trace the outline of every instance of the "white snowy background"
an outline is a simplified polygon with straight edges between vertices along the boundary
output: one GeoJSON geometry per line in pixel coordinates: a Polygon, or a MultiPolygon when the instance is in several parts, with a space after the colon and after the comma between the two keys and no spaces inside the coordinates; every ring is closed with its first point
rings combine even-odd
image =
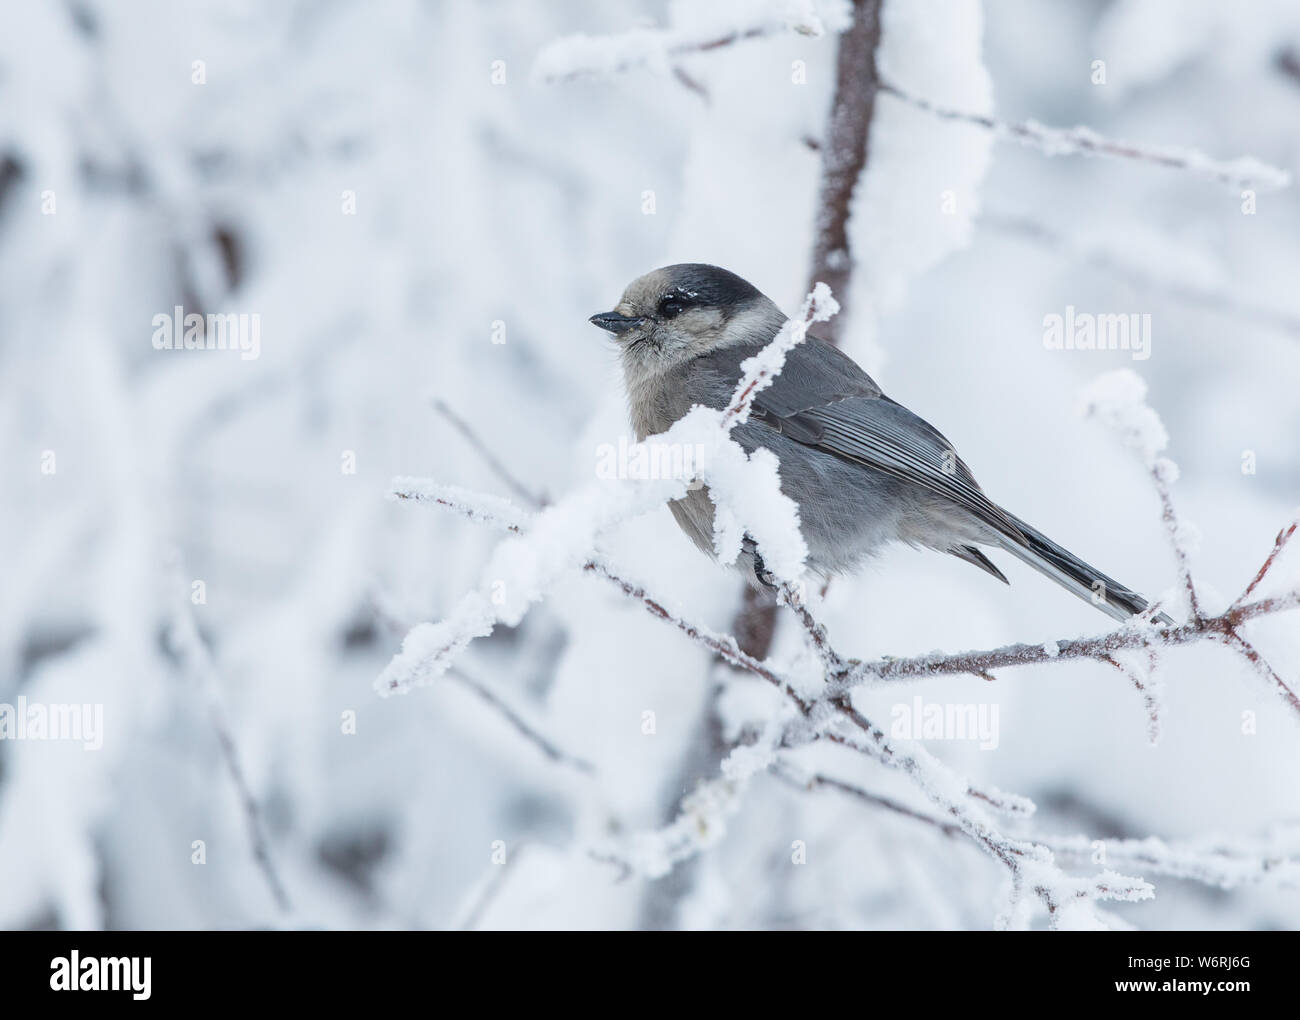
{"type": "MultiPolygon", "coordinates": [[[[763,681],[716,665],[709,652],[582,570],[566,573],[517,624],[474,641],[436,682],[387,699],[373,687],[412,625],[446,618],[482,580],[501,536],[481,523],[388,497],[394,476],[421,476],[524,503],[441,410],[448,407],[528,490],[556,500],[596,481],[597,448],[629,434],[613,345],[586,321],[650,267],[712,261],[748,278],[794,314],[807,288],[824,129],[847,3],[217,2],[71,0],[8,6],[0,19],[0,563],[0,700],[104,705],[104,744],[0,740],[0,927],[991,928],[1010,904],[1007,869],[972,842],[888,809],[760,769],[691,855],[663,877],[651,837],[776,702],[763,681]],[[175,307],[260,315],[261,356],[153,349],[151,318],[175,307]],[[664,59],[660,27],[697,42],[760,23],[777,30],[699,53],[664,59]],[[609,860],[609,847],[649,845],[648,875],[609,860]],[[550,758],[512,724],[502,704],[564,753],[550,758]],[[816,16],[821,35],[785,29],[816,16]]],[[[1254,213],[1243,213],[1243,186],[1146,161],[1048,153],[879,95],[849,231],[857,263],[843,345],[897,398],[949,435],[990,496],[1130,586],[1177,601],[1177,571],[1146,470],[1111,432],[1080,414],[1080,391],[1104,372],[1136,370],[1169,433],[1178,512],[1199,531],[1191,568],[1215,613],[1243,589],[1300,501],[1300,191],[1260,187],[1254,213]],[[1043,319],[1066,309],[1151,315],[1152,355],[1044,349],[1043,319]]],[[[999,706],[999,745],[928,740],[927,750],[959,776],[1033,799],[1038,812],[1007,829],[1020,837],[1154,838],[1274,862],[1234,887],[1114,865],[1153,884],[1154,899],[1106,905],[1108,921],[1148,928],[1290,928],[1300,922],[1300,719],[1238,656],[1204,641],[1163,656],[1159,741],[1134,685],[1102,662],[1052,664],[863,689],[856,704],[881,724],[911,699],[999,706]]],[[[1087,127],[1111,138],[1300,170],[1300,8],[1287,2],[884,2],[878,66],[890,83],[937,106],[1014,122],[1087,127]]],[[[870,658],[1041,641],[1109,630],[1106,618],[1003,556],[1009,589],[954,558],[894,548],[815,607],[840,653],[870,658]]],[[[728,631],[740,602],[739,579],[697,552],[661,507],[623,522],[600,542],[605,558],[685,617],[728,631]]],[[[813,746],[787,757],[922,811],[917,785],[863,757],[813,746]]],[[[1285,678],[1300,682],[1300,638],[1294,611],[1250,624],[1251,636],[1285,678]]],[[[802,631],[783,613],[773,661],[807,668],[802,631]]],[[[1295,588],[1300,560],[1293,549],[1268,584],[1295,588]]],[[[1096,874],[1086,853],[1070,872],[1096,874]]]]}

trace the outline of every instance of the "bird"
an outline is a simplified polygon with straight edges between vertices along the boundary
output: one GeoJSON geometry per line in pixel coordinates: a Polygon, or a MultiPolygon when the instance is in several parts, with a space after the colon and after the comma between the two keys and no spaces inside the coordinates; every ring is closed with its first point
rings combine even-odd
{"type": "MultiPolygon", "coordinates": [[[[887,395],[859,365],[828,341],[810,334],[788,353],[782,372],[755,398],[749,419],[733,427],[731,437],[749,454],[762,447],[778,457],[781,490],[798,505],[800,529],[808,552],[806,569],[827,578],[852,572],[892,541],[952,555],[1009,584],[1008,579],[982,549],[1005,551],[1116,620],[1125,621],[1150,609],[1146,600],[989,499],[949,441],[935,427],[887,395]]],[[[720,410],[729,405],[745,361],[767,347],[788,320],[778,306],[751,283],[727,269],[704,263],[683,263],[658,268],[630,282],[612,310],[589,318],[617,343],[632,426],[639,442],[665,431],[698,404],[720,410]]],[[[680,529],[704,552],[714,557],[714,505],[706,486],[696,486],[668,505],[680,529]]],[[[778,587],[748,535],[736,563],[752,584],[769,590],[778,587]]],[[[1161,612],[1158,623],[1174,622],[1161,612]]]]}

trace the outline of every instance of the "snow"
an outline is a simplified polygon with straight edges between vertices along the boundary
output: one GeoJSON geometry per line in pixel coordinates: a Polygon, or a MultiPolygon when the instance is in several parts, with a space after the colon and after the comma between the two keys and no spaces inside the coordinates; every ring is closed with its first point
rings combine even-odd
{"type": "Polygon", "coordinates": [[[1177,468],[1172,462],[1158,455],[1168,446],[1169,436],[1158,415],[1146,403],[1147,385],[1135,371],[1125,369],[1103,374],[1080,391],[1081,414],[1096,419],[1117,432],[1124,443],[1138,455],[1146,466],[1156,471],[1163,481],[1171,483],[1177,479],[1177,468]]]}
{"type": "MultiPolygon", "coordinates": [[[[1105,618],[1002,557],[1010,588],[950,557],[896,547],[807,602],[838,653],[867,661],[1021,643],[1051,661],[971,675],[876,679],[852,689],[855,710],[880,725],[899,701],[998,705],[997,750],[950,741],[875,742],[825,700],[824,661],[786,608],[765,664],[795,695],[724,662],[741,595],[739,579],[686,541],[664,507],[690,480],[601,480],[595,451],[629,434],[615,350],[586,320],[648,268],[688,260],[730,267],[794,313],[805,296],[843,1],[603,5],[150,3],[14,6],[0,44],[0,453],[8,471],[0,515],[0,702],[103,706],[104,744],[0,739],[0,925],[10,928],[940,928],[1294,929],[1300,921],[1299,747],[1291,709],[1264,674],[1209,643],[1117,659],[1134,674],[1062,654],[1071,635],[1096,635],[1105,618]],[[175,308],[260,315],[260,358],[151,349],[150,319],[175,308]],[[437,410],[454,407],[497,465],[437,410]],[[258,832],[290,905],[280,904],[259,854],[258,832]],[[813,786],[821,775],[879,798],[813,786]],[[410,696],[377,697],[381,673],[410,696]],[[995,850],[1027,854],[1015,876],[995,850]]],[[[853,251],[842,342],[891,394],[949,436],[991,497],[1117,578],[1175,604],[1185,597],[1155,482],[1174,495],[1175,532],[1208,613],[1232,604],[1296,510],[1300,424],[1295,185],[1268,192],[1296,167],[1300,90],[1277,58],[1300,45],[1296,5],[1270,0],[1249,18],[1213,2],[1090,5],[887,1],[879,60],[888,80],[930,104],[1041,132],[1021,142],[882,93],[849,228],[853,251]],[[1066,308],[1152,315],[1155,342],[1137,377],[1125,352],[1044,350],[1042,317],[1066,308]],[[1048,159],[1124,139],[1142,156],[1048,159]],[[1256,203],[1205,178],[1257,185],[1256,203]]],[[[710,447],[724,561],[749,530],[778,574],[798,580],[804,553],[769,457],[744,458],[716,411],[692,416],[673,438],[710,447]]],[[[1281,677],[1294,683],[1300,649],[1293,610],[1244,628],[1281,677]]],[[[1255,593],[1294,606],[1298,561],[1288,549],[1255,593]]],[[[761,384],[780,363],[774,348],[754,364],[761,384]]]]}
{"type": "MultiPolygon", "coordinates": [[[[992,158],[993,138],[987,131],[972,126],[940,122],[931,115],[881,95],[870,128],[868,167],[855,195],[849,235],[860,270],[854,283],[855,335],[847,348],[865,361],[869,372],[878,367],[879,351],[857,336],[872,337],[878,327],[872,318],[892,312],[903,300],[911,281],[970,243],[981,204],[981,185],[992,158]]],[[[938,104],[986,114],[993,111],[993,85],[982,56],[983,10],[978,0],[916,0],[906,3],[885,3],[882,10],[882,36],[876,60],[881,76],[938,104]]]]}
{"type": "Polygon", "coordinates": [[[1267,0],[1252,7],[1251,18],[1235,17],[1232,9],[1212,0],[1118,0],[1104,11],[1093,32],[1095,53],[1107,61],[1110,72],[1104,93],[1109,101],[1118,102],[1134,90],[1149,88],[1190,65],[1219,63],[1230,68],[1246,67],[1255,61],[1269,63],[1278,51],[1280,40],[1300,41],[1300,12],[1285,0],[1267,0]]]}

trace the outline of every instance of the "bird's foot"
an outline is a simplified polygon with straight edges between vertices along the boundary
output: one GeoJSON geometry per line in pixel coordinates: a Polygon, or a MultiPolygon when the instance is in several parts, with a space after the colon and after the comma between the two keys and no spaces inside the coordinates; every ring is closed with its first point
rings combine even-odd
{"type": "Polygon", "coordinates": [[[763,587],[774,593],[779,592],[779,584],[774,574],[766,568],[762,557],[756,548],[752,551],[755,577],[763,587]]]}

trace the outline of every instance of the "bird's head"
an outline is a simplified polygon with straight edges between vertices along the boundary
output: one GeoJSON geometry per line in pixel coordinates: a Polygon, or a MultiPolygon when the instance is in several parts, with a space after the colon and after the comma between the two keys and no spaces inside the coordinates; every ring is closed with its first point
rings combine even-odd
{"type": "Polygon", "coordinates": [[[777,306],[754,286],[732,272],[707,264],[692,263],[672,265],[651,271],[630,283],[612,311],[592,315],[589,321],[610,333],[619,345],[626,369],[639,372],[660,372],[711,351],[741,343],[768,342],[780,328],[785,318],[777,306]]]}

